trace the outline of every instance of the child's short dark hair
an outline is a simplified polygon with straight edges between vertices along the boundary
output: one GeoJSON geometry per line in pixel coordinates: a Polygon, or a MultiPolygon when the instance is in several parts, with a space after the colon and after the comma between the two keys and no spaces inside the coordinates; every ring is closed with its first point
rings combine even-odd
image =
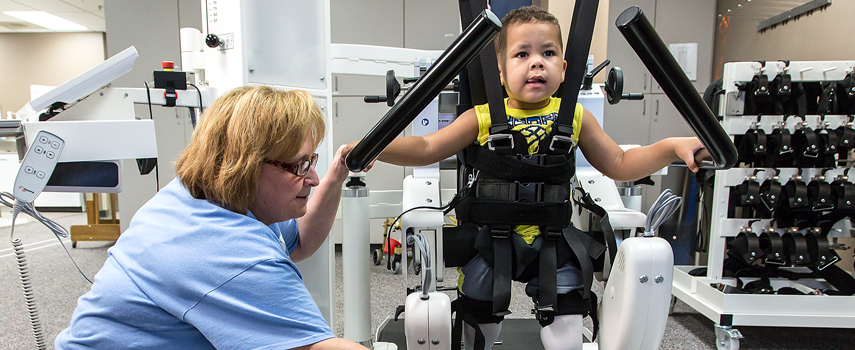
{"type": "Polygon", "coordinates": [[[507,49],[507,32],[512,25],[523,23],[545,23],[555,25],[559,33],[559,44],[563,51],[563,39],[561,35],[561,31],[559,22],[557,18],[546,10],[540,7],[532,5],[519,8],[508,13],[502,20],[502,28],[495,40],[496,53],[500,57],[504,57],[505,50],[507,49]]]}

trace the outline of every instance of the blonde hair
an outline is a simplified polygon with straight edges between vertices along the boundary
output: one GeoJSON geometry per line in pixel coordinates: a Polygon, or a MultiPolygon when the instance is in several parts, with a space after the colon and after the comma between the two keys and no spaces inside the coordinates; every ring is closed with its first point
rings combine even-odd
{"type": "Polygon", "coordinates": [[[176,174],[193,197],[212,201],[238,213],[246,214],[248,206],[254,201],[259,175],[265,158],[274,159],[288,159],[296,156],[307,137],[311,137],[315,148],[323,139],[325,128],[323,116],[309,93],[302,91],[284,91],[262,86],[235,88],[218,99],[205,110],[189,144],[182,153],[176,163],[176,174]]]}
{"type": "Polygon", "coordinates": [[[513,25],[524,23],[544,23],[554,25],[558,30],[558,38],[560,49],[563,49],[563,40],[560,27],[559,20],[553,15],[546,10],[540,7],[532,5],[518,8],[508,13],[502,20],[502,27],[495,40],[496,53],[500,64],[504,64],[504,60],[506,56],[508,32],[513,25]]]}

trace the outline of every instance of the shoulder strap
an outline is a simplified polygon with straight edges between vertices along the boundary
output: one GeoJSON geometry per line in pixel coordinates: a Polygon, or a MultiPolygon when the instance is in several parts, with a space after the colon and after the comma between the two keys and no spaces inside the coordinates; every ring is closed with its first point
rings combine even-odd
{"type": "Polygon", "coordinates": [[[578,95],[585,73],[585,68],[593,34],[599,0],[576,0],[574,11],[564,58],[568,63],[564,82],[558,94],[562,99],[557,122],[556,135],[570,137],[573,133],[573,123],[578,95]]]}

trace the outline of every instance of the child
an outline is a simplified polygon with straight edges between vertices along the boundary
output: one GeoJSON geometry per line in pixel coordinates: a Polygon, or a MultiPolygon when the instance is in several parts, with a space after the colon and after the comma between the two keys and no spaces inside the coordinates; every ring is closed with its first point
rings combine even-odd
{"type": "MultiPolygon", "coordinates": [[[[508,95],[505,106],[511,128],[525,136],[527,155],[543,153],[549,146],[540,142],[550,135],[561,102],[560,98],[552,97],[564,79],[567,62],[563,60],[563,44],[558,20],[546,11],[534,5],[511,11],[502,21],[503,26],[495,41],[501,81],[508,95]]],[[[647,146],[623,151],[602,129],[593,115],[577,104],[573,121],[573,138],[591,164],[606,176],[618,181],[632,181],[648,175],[679,159],[683,159],[692,171],[698,171],[694,155],[704,147],[696,138],[669,138],[647,146]]],[[[480,105],[463,113],[450,125],[432,134],[422,137],[413,136],[395,139],[378,157],[379,161],[406,166],[421,166],[437,162],[457,153],[476,141],[482,146],[487,142],[491,121],[488,105],[480,105]]],[[[545,349],[582,349],[582,317],[590,311],[590,301],[582,296],[585,286],[577,259],[570,258],[563,264],[557,265],[557,300],[553,311],[544,312],[545,317],[539,317],[542,327],[541,336],[545,349]]],[[[502,314],[491,312],[493,296],[493,267],[481,253],[460,270],[464,277],[459,289],[461,296],[461,309],[474,315],[481,332],[467,326],[465,339],[466,349],[472,350],[476,332],[483,334],[484,349],[490,349],[501,329],[502,314]]],[[[514,279],[529,283],[526,288],[527,295],[534,297],[538,294],[538,269],[525,266],[517,262],[514,279]]],[[[512,230],[529,245],[534,247],[542,228],[534,225],[517,225],[512,230]]],[[[356,145],[354,141],[346,148],[345,153],[356,145]]],[[[521,250],[515,241],[514,249],[521,250]]]]}

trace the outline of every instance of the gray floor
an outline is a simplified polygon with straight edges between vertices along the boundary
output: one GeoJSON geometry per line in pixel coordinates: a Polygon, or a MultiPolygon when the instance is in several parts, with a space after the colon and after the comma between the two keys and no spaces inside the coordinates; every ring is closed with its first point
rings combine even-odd
{"type": "MultiPolygon", "coordinates": [[[[79,274],[51,233],[38,223],[18,223],[14,236],[24,241],[28,265],[38,304],[41,321],[51,349],[55,336],[67,326],[78,297],[88,291],[89,285],[79,274]]],[[[34,349],[35,345],[30,329],[16,265],[9,241],[8,212],[3,212],[0,218],[0,252],[0,298],[3,310],[0,327],[0,349],[34,349]]],[[[756,327],[737,327],[745,336],[741,343],[741,349],[855,349],[855,332],[851,329],[783,328],[756,327]]],[[[713,323],[683,303],[678,302],[675,311],[669,318],[661,349],[715,349],[713,323]]],[[[372,298],[372,334],[385,318],[393,315],[396,306],[402,304],[404,299],[404,283],[400,275],[393,275],[382,266],[371,266],[372,298]]],[[[112,242],[81,242],[76,249],[68,249],[85,274],[91,278],[101,267],[112,242]]],[[[524,296],[522,284],[515,284],[511,318],[530,318],[530,300],[524,296]]],[[[51,213],[46,214],[65,227],[86,223],[84,214],[51,213]]],[[[454,284],[457,273],[452,269],[445,269],[445,285],[454,284]]],[[[337,286],[341,283],[341,258],[337,255],[337,286]]],[[[341,317],[333,329],[339,335],[343,334],[341,317]]],[[[337,292],[337,309],[341,316],[341,288],[337,292]]],[[[411,274],[407,285],[414,286],[418,281],[411,274]]],[[[366,253],[366,264],[371,259],[366,253]]],[[[539,343],[531,349],[541,348],[539,343]]]]}

